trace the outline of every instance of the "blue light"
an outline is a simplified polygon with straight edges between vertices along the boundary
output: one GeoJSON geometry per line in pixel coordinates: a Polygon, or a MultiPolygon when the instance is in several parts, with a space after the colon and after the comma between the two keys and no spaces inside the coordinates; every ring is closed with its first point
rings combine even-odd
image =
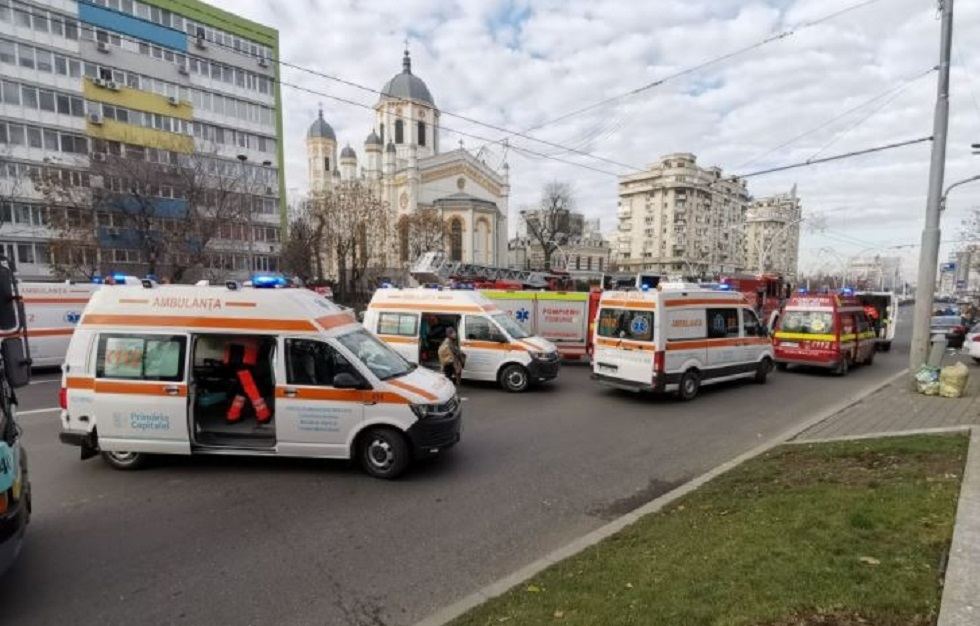
{"type": "Polygon", "coordinates": [[[385,282],[381,284],[381,288],[384,289],[392,288],[391,287],[391,283],[387,282],[385,282]]]}
{"type": "Polygon", "coordinates": [[[724,283],[723,284],[719,284],[716,288],[717,290],[722,291],[729,291],[733,288],[730,284],[724,283]]]}
{"type": "Polygon", "coordinates": [[[92,283],[95,284],[100,284],[98,285],[104,284],[104,280],[103,277],[97,275],[92,277],[92,283]]]}
{"type": "Polygon", "coordinates": [[[849,287],[845,287],[841,289],[841,295],[850,296],[854,294],[854,289],[849,287]]]}
{"type": "Polygon", "coordinates": [[[252,285],[256,288],[269,288],[286,287],[289,283],[284,277],[271,275],[257,275],[252,277],[252,285]]]}
{"type": "Polygon", "coordinates": [[[647,283],[643,283],[641,286],[641,290],[644,292],[648,292],[650,288],[649,289],[649,285],[647,283]]]}
{"type": "Polygon", "coordinates": [[[122,273],[114,273],[111,278],[116,284],[125,285],[126,281],[127,275],[122,273]]]}
{"type": "Polygon", "coordinates": [[[797,293],[801,295],[807,295],[809,292],[810,291],[806,288],[804,287],[798,289],[797,293]]]}
{"type": "Polygon", "coordinates": [[[145,278],[148,280],[154,281],[155,282],[159,282],[158,278],[156,275],[152,274],[147,274],[145,278]]]}

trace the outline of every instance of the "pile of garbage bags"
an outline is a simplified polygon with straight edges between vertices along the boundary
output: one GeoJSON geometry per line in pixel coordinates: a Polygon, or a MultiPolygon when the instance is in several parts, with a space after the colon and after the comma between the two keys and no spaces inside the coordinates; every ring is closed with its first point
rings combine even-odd
{"type": "Polygon", "coordinates": [[[958,362],[951,365],[940,368],[926,365],[922,366],[916,375],[917,388],[919,393],[930,396],[939,396],[947,398],[958,398],[964,395],[967,385],[970,370],[962,363],[958,362]]]}

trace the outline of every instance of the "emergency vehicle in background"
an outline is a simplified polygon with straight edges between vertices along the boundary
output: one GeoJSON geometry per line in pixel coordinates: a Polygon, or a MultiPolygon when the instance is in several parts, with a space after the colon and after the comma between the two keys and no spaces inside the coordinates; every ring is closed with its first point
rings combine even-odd
{"type": "Polygon", "coordinates": [[[556,347],[549,341],[526,332],[514,318],[476,290],[412,289],[382,288],[375,292],[364,316],[364,325],[408,360],[432,368],[438,368],[438,349],[450,328],[455,329],[465,358],[462,379],[496,382],[508,392],[523,392],[535,384],[558,378],[560,368],[560,356],[556,347]]]}
{"type": "Polygon", "coordinates": [[[595,329],[593,367],[593,379],[604,385],[632,391],[676,392],[682,400],[694,399],[703,385],[745,378],[765,383],[773,365],[772,346],[765,329],[746,297],[738,292],[701,289],[696,285],[666,283],[654,290],[604,292],[601,297],[595,329]]]}
{"type": "Polygon", "coordinates": [[[854,296],[864,305],[870,323],[875,332],[877,348],[882,351],[889,352],[896,333],[897,320],[899,313],[899,299],[897,294],[890,292],[869,292],[855,292],[854,296]]]}
{"type": "Polygon", "coordinates": [[[24,302],[30,353],[32,368],[59,367],[63,364],[71,337],[81,317],[82,311],[94,292],[101,287],[97,284],[53,283],[24,282],[19,284],[20,292],[24,302]]]}
{"type": "Polygon", "coordinates": [[[777,368],[784,370],[790,365],[801,365],[827,368],[842,376],[855,364],[872,365],[876,350],[875,333],[866,315],[861,301],[852,296],[833,294],[800,294],[791,298],[781,312],[776,325],[773,342],[777,368]]]}
{"type": "Polygon", "coordinates": [[[62,443],[80,446],[82,460],[100,454],[115,469],[136,469],[152,454],[203,454],[357,459],[373,477],[396,478],[417,458],[436,454],[455,445],[460,437],[461,405],[452,384],[442,375],[412,365],[356,322],[352,313],[309,290],[287,287],[283,279],[253,279],[251,289],[232,282],[222,286],[159,286],[147,279],[138,287],[126,286],[95,291],[71,340],[63,373],[61,395],[62,443]]]}
{"type": "Polygon", "coordinates": [[[773,320],[773,314],[778,312],[790,296],[790,287],[782,277],[772,274],[753,275],[749,274],[737,274],[721,277],[719,281],[720,288],[743,293],[763,321],[773,320]]]}

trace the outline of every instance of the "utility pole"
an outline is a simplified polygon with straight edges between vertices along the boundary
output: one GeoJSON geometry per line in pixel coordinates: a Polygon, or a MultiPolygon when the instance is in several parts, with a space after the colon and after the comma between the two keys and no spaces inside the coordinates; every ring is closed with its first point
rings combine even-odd
{"type": "Polygon", "coordinates": [[[910,370],[913,376],[926,361],[929,349],[930,333],[929,329],[936,279],[941,235],[940,224],[948,125],[950,60],[953,28],[953,0],[940,0],[941,22],[941,38],[937,98],[935,107],[932,151],[925,223],[922,234],[912,338],[910,357],[910,370]]]}

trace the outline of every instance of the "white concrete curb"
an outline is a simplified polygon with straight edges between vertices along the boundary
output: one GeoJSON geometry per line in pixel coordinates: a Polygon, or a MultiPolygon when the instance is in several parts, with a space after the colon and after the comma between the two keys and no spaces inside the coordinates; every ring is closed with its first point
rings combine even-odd
{"type": "Polygon", "coordinates": [[[937,626],[973,626],[980,622],[980,427],[973,427],[966,464],[961,485],[953,536],[945,576],[945,580],[937,626]]]}
{"type": "Polygon", "coordinates": [[[782,434],[719,466],[625,515],[583,536],[514,572],[439,610],[415,624],[415,626],[442,626],[490,599],[501,595],[510,589],[531,578],[557,562],[573,556],[605,539],[647,515],[659,511],[667,505],[693,491],[709,481],[750,459],[788,441],[806,430],[857,403],[908,374],[906,369],[822,411],[802,424],[795,426],[782,434]]]}

